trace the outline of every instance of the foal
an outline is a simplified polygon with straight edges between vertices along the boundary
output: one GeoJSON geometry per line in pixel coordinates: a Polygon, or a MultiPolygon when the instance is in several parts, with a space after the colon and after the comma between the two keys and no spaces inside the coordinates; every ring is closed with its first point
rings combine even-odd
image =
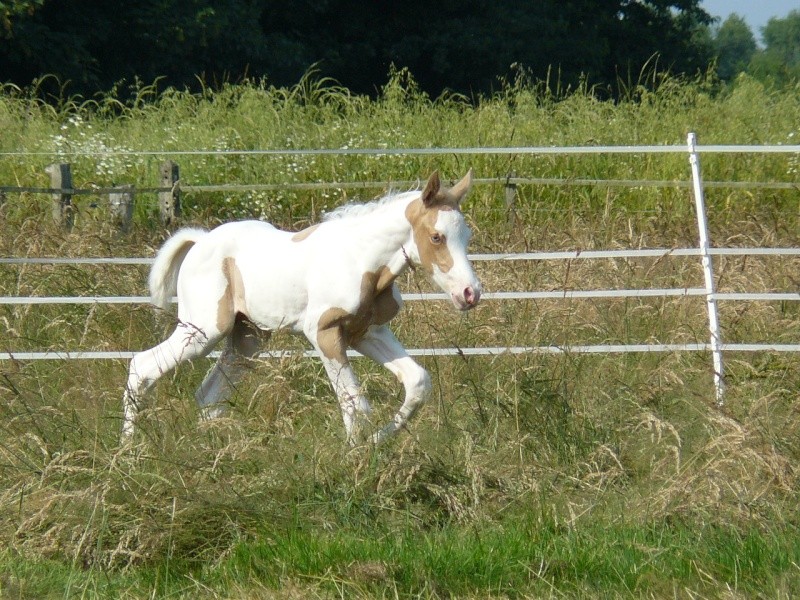
{"type": "Polygon", "coordinates": [[[153,303],[165,309],[177,292],[179,324],[167,340],[151,349],[137,353],[131,360],[124,398],[123,441],[131,436],[144,393],[161,376],[183,361],[208,354],[219,341],[226,342],[220,357],[197,390],[195,398],[207,416],[217,416],[245,370],[246,360],[258,356],[259,346],[255,328],[268,333],[283,328],[305,335],[319,354],[340,404],[348,441],[356,443],[358,422],[372,411],[346,354],[349,346],[387,367],[405,386],[405,400],[392,420],[371,437],[373,442],[380,443],[403,427],[428,396],[431,386],[428,373],[410,357],[387,325],[403,305],[395,280],[409,265],[420,266],[462,312],[477,306],[482,288],[467,258],[466,249],[471,233],[459,206],[472,185],[472,169],[453,188],[443,187],[437,171],[432,174],[422,191],[394,194],[365,205],[347,205],[333,212],[320,223],[297,233],[285,232],[259,220],[227,223],[211,231],[190,228],[177,231],[158,252],[148,279],[153,303]]]}

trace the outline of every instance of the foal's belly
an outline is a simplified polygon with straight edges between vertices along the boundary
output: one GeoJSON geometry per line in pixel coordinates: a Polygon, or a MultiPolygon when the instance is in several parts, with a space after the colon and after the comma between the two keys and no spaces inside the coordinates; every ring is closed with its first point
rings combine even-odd
{"type": "Polygon", "coordinates": [[[289,330],[295,333],[302,333],[305,319],[305,308],[299,310],[291,304],[284,304],[273,298],[258,298],[248,304],[247,317],[260,329],[267,331],[289,330]]]}
{"type": "Polygon", "coordinates": [[[274,229],[269,235],[262,235],[256,243],[245,243],[237,254],[236,261],[242,276],[247,317],[261,329],[271,331],[286,329],[302,333],[308,301],[306,280],[307,262],[303,252],[290,241],[290,234],[274,229]]]}

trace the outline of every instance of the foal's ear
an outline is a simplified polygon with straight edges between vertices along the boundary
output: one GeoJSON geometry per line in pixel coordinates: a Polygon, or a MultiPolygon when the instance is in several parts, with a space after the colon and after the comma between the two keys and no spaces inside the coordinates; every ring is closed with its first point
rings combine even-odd
{"type": "Polygon", "coordinates": [[[441,186],[438,170],[435,170],[430,176],[421,195],[421,199],[425,207],[429,208],[436,204],[437,199],[441,186]]]}
{"type": "Polygon", "coordinates": [[[473,175],[473,170],[471,167],[466,175],[461,180],[448,190],[448,195],[453,202],[458,206],[472,187],[473,175]]]}

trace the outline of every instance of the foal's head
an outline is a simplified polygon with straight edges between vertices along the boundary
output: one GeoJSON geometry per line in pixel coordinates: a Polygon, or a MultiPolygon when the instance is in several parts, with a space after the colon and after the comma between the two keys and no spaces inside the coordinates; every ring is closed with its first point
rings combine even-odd
{"type": "Polygon", "coordinates": [[[454,305],[460,310],[467,310],[475,307],[480,299],[482,288],[467,257],[467,245],[471,237],[471,232],[460,209],[460,204],[472,185],[472,169],[460,181],[451,188],[442,187],[437,171],[431,175],[418,199],[413,200],[408,206],[405,214],[412,226],[412,238],[406,249],[409,260],[421,266],[441,289],[449,294],[454,305]]]}

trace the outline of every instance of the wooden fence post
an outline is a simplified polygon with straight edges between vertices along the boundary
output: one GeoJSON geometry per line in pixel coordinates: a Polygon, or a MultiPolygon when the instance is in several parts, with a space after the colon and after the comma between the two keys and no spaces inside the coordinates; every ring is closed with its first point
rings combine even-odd
{"type": "Polygon", "coordinates": [[[72,204],[72,191],[73,185],[70,164],[60,164],[56,163],[46,167],[45,172],[50,176],[52,189],[61,191],[52,194],[52,211],[53,219],[58,223],[63,225],[67,230],[71,230],[74,222],[74,208],[72,204]]]}
{"type": "Polygon", "coordinates": [[[161,222],[165,225],[170,224],[176,217],[180,216],[180,190],[178,186],[179,178],[179,168],[178,164],[170,160],[166,160],[161,166],[161,188],[169,188],[169,191],[163,191],[159,192],[159,202],[161,222]]]}
{"type": "Polygon", "coordinates": [[[123,232],[127,232],[130,227],[133,215],[134,203],[134,185],[124,185],[116,187],[114,192],[109,192],[109,201],[112,218],[123,232]]]}
{"type": "Polygon", "coordinates": [[[517,187],[516,183],[511,182],[511,179],[516,178],[516,171],[512,171],[508,174],[505,186],[505,195],[504,193],[507,215],[508,224],[513,225],[516,220],[516,210],[515,208],[517,192],[517,187]]]}

